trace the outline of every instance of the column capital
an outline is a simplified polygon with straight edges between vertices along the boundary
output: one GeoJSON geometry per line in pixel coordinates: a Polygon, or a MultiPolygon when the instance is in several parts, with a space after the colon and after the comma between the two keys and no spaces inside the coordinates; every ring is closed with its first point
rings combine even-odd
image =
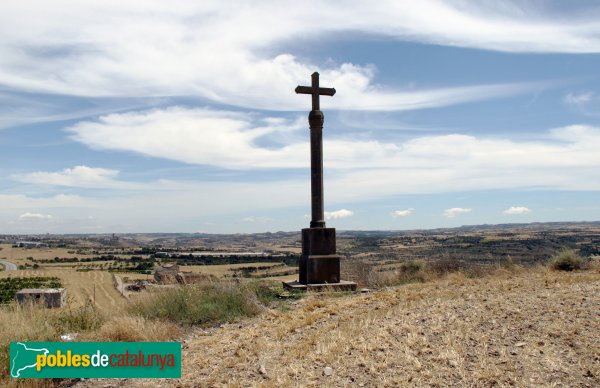
{"type": "Polygon", "coordinates": [[[311,128],[316,127],[323,127],[324,120],[324,116],[321,110],[312,110],[309,114],[308,118],[309,124],[311,128]]]}

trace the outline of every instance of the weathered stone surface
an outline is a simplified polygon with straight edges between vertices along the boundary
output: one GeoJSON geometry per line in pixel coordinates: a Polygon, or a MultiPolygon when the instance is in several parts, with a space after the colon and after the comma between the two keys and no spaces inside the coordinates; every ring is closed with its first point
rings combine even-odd
{"type": "Polygon", "coordinates": [[[308,118],[310,130],[311,158],[311,216],[310,228],[302,229],[302,254],[299,264],[299,283],[304,285],[323,284],[340,284],[340,259],[336,252],[336,236],[334,228],[326,228],[324,218],[323,162],[323,154],[322,133],[324,121],[324,116],[320,109],[320,95],[333,96],[336,91],[332,88],[322,88],[319,84],[319,72],[314,72],[311,77],[311,86],[299,86],[294,90],[300,94],[310,94],[312,98],[312,108],[308,118]]]}
{"type": "Polygon", "coordinates": [[[357,284],[353,282],[341,280],[340,282],[336,283],[309,284],[303,284],[297,281],[283,282],[283,287],[290,290],[301,291],[325,291],[329,290],[334,291],[355,291],[357,288],[357,284]]]}
{"type": "Polygon", "coordinates": [[[336,239],[335,228],[306,228],[302,230],[302,254],[299,265],[299,269],[300,283],[306,284],[323,283],[338,283],[340,280],[340,258],[336,254],[336,239]]]}

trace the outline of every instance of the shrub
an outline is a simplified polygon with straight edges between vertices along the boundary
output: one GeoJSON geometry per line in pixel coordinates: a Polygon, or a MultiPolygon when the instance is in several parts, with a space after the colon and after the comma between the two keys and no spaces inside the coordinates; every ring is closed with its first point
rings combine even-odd
{"type": "Polygon", "coordinates": [[[459,272],[462,268],[461,264],[458,260],[448,258],[444,258],[433,261],[427,263],[427,270],[439,276],[451,273],[459,272]]]}
{"type": "Polygon", "coordinates": [[[420,271],[423,271],[425,268],[425,263],[421,261],[418,261],[413,260],[402,263],[400,267],[400,271],[406,274],[415,274],[420,271]]]}
{"type": "Polygon", "coordinates": [[[260,281],[254,281],[247,284],[248,289],[255,294],[257,299],[264,305],[268,305],[279,298],[280,290],[272,282],[260,281]]]}
{"type": "Polygon", "coordinates": [[[261,309],[256,294],[244,285],[233,282],[219,282],[215,281],[177,287],[153,293],[130,307],[131,312],[145,318],[163,319],[177,323],[192,325],[198,324],[207,325],[233,321],[246,316],[253,316],[259,313],[261,309]]]}
{"type": "Polygon", "coordinates": [[[72,310],[70,309],[56,317],[52,322],[57,331],[61,334],[72,332],[78,332],[76,333],[98,329],[102,324],[104,320],[103,316],[98,311],[98,310],[89,303],[80,308],[72,310]]]}
{"type": "Polygon", "coordinates": [[[342,267],[344,270],[344,276],[351,280],[356,281],[359,285],[369,287],[383,287],[418,282],[423,282],[427,280],[426,266],[423,261],[410,261],[402,262],[397,268],[382,268],[373,263],[358,259],[352,259],[345,262],[342,267]]]}
{"type": "Polygon", "coordinates": [[[550,266],[553,270],[568,271],[579,270],[584,267],[584,259],[577,255],[575,251],[571,249],[565,249],[560,252],[551,258],[549,262],[550,266]]]}

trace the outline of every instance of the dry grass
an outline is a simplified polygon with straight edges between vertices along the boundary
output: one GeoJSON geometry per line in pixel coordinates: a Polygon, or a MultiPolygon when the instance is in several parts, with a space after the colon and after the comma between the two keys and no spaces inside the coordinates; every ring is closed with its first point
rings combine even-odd
{"type": "Polygon", "coordinates": [[[378,288],[400,285],[410,283],[420,283],[433,281],[454,273],[458,273],[471,278],[493,276],[498,272],[514,272],[523,271],[522,267],[513,263],[510,259],[499,265],[467,265],[454,260],[440,260],[424,262],[420,260],[406,261],[391,265],[382,265],[377,262],[372,262],[365,259],[348,259],[342,263],[342,278],[357,282],[361,287],[378,288]]]}
{"type": "Polygon", "coordinates": [[[183,376],[181,380],[121,380],[81,382],[80,386],[208,386],[401,386],[600,386],[600,275],[596,271],[563,273],[539,268],[515,272],[499,269],[491,276],[473,278],[459,272],[450,274],[432,282],[407,285],[366,294],[337,297],[314,294],[298,302],[290,312],[269,311],[256,318],[225,326],[221,329],[198,330],[185,341],[183,356],[183,376]],[[324,376],[324,367],[332,367],[332,376],[324,376]]]}
{"type": "Polygon", "coordinates": [[[147,319],[139,316],[120,315],[112,317],[103,324],[97,331],[84,333],[79,340],[86,341],[121,341],[125,342],[148,341],[172,341],[181,336],[182,330],[178,325],[168,322],[147,319]]]}
{"type": "MultiPolygon", "coordinates": [[[[590,386],[600,386],[600,268],[595,267],[585,272],[558,272],[542,267],[527,270],[512,266],[489,268],[480,273],[448,271],[443,264],[434,271],[421,263],[408,263],[396,270],[412,282],[418,274],[430,276],[427,282],[388,288],[371,293],[350,295],[312,294],[302,300],[294,302],[288,311],[261,309],[261,316],[239,320],[219,328],[198,328],[188,332],[183,343],[183,375],[181,380],[92,380],[80,382],[77,386],[333,386],[590,386]],[[324,376],[324,367],[332,368],[332,376],[324,376]]],[[[16,340],[55,340],[67,330],[82,328],[79,340],[104,341],[148,341],[175,340],[185,334],[176,323],[124,313],[102,310],[91,317],[74,309],[49,310],[26,305],[13,305],[0,309],[0,344],[16,340]]],[[[0,369],[8,366],[6,347],[0,353],[0,369]]],[[[28,381],[24,386],[40,386],[48,382],[28,381]]],[[[18,384],[12,379],[9,386],[18,384]]]]}
{"type": "Polygon", "coordinates": [[[33,304],[11,304],[0,307],[0,381],[8,381],[8,387],[18,386],[29,387],[56,386],[61,381],[41,380],[28,380],[8,379],[9,355],[9,345],[11,341],[60,341],[60,335],[68,333],[78,333],[77,341],[172,341],[182,336],[182,329],[178,326],[168,322],[148,320],[138,316],[117,315],[107,319],[105,314],[89,306],[73,309],[50,309],[33,304]]]}
{"type": "Polygon", "coordinates": [[[0,253],[0,257],[6,257],[6,259],[13,262],[18,265],[32,262],[26,258],[31,257],[37,260],[43,260],[54,259],[55,257],[68,258],[78,257],[79,258],[90,258],[97,255],[69,253],[69,252],[74,250],[70,248],[13,248],[11,244],[0,244],[1,249],[0,253]]]}
{"type": "MultiPolygon", "coordinates": [[[[267,262],[256,262],[254,263],[241,263],[235,264],[213,265],[189,265],[180,267],[182,271],[189,271],[211,275],[218,277],[222,277],[226,276],[230,277],[234,274],[235,270],[239,270],[239,268],[250,267],[259,267],[274,266],[279,263],[267,262]]],[[[290,269],[290,266],[285,268],[290,269]]]]}
{"type": "Polygon", "coordinates": [[[41,270],[32,270],[4,271],[0,272],[0,278],[11,277],[26,277],[41,276],[58,277],[65,288],[66,288],[70,306],[74,308],[84,306],[95,301],[96,307],[101,310],[113,313],[121,310],[126,306],[127,302],[114,287],[113,282],[113,275],[106,271],[100,271],[80,272],[70,269],[45,269],[41,270]]]}
{"type": "Polygon", "coordinates": [[[549,266],[554,270],[565,271],[569,271],[580,270],[586,265],[584,258],[578,256],[574,250],[570,249],[567,249],[560,252],[551,258],[549,262],[549,266]]]}
{"type": "Polygon", "coordinates": [[[7,305],[0,306],[0,381],[8,380],[8,386],[22,386],[33,387],[48,386],[52,383],[48,380],[18,380],[8,379],[9,374],[9,346],[11,341],[58,341],[63,333],[80,332],[84,330],[95,330],[101,327],[103,319],[101,314],[89,306],[75,309],[48,309],[41,305],[29,303],[20,305],[14,302],[7,305]]]}
{"type": "Polygon", "coordinates": [[[262,309],[258,299],[257,289],[253,289],[247,285],[231,281],[208,281],[200,283],[160,290],[147,294],[128,308],[131,314],[153,319],[159,319],[185,325],[208,325],[234,321],[244,317],[257,315],[262,309]]]}

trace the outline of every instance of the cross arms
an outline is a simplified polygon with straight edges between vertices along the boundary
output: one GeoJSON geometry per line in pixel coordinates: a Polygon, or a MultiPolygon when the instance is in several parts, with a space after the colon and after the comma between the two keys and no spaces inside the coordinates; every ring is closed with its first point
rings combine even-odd
{"type": "Polygon", "coordinates": [[[308,94],[312,95],[312,110],[320,110],[320,105],[319,96],[322,95],[333,96],[337,91],[333,88],[325,88],[319,87],[319,72],[314,72],[311,77],[311,86],[297,86],[295,90],[296,94],[308,94]]]}

